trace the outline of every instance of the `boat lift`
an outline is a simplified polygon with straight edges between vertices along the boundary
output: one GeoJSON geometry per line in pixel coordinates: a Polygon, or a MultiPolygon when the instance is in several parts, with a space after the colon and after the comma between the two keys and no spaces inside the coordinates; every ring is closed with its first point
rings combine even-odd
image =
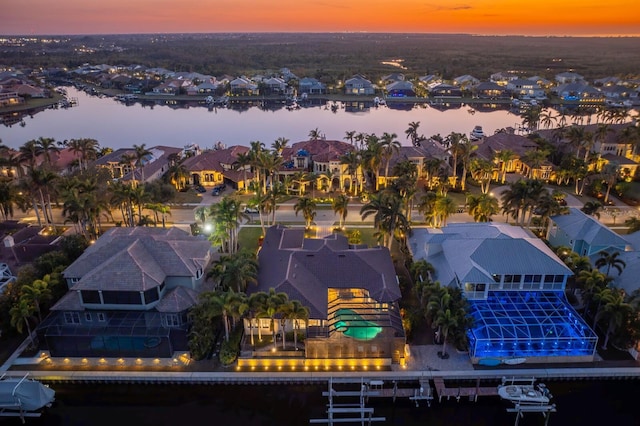
{"type": "Polygon", "coordinates": [[[517,413],[515,422],[514,426],[518,426],[520,418],[524,417],[524,413],[541,413],[545,419],[544,425],[547,426],[549,421],[550,413],[557,411],[555,404],[547,405],[529,405],[515,404],[514,408],[507,408],[507,412],[513,413],[517,413]]]}

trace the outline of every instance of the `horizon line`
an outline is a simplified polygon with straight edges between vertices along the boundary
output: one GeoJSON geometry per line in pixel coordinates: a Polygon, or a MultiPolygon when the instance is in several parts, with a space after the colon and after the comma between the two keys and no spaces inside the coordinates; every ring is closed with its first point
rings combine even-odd
{"type": "Polygon", "coordinates": [[[150,35],[202,35],[245,34],[370,34],[403,35],[427,35],[450,36],[493,37],[512,37],[535,38],[639,38],[640,34],[501,34],[467,33],[453,32],[449,33],[439,32],[405,32],[373,31],[236,31],[204,32],[190,32],[135,32],[113,33],[48,33],[30,34],[26,33],[20,34],[0,34],[0,37],[44,37],[59,36],[66,37],[89,36],[117,36],[150,35]]]}

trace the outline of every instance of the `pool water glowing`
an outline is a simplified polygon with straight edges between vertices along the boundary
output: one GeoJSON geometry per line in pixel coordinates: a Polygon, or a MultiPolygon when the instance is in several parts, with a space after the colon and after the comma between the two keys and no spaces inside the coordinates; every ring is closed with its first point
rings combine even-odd
{"type": "Polygon", "coordinates": [[[338,309],[335,314],[336,321],[335,326],[336,331],[342,332],[346,336],[359,340],[370,340],[375,338],[378,334],[382,332],[382,327],[378,326],[376,323],[366,320],[356,312],[350,309],[338,309]]]}

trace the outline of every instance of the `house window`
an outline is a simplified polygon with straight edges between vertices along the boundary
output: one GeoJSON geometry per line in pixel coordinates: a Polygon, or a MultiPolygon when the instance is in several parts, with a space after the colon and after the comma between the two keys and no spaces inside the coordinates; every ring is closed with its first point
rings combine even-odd
{"type": "Polygon", "coordinates": [[[105,314],[101,312],[98,312],[97,315],[98,321],[101,322],[105,322],[106,320],[105,314]]]}
{"type": "Polygon", "coordinates": [[[80,317],[78,312],[65,312],[64,315],[64,320],[66,324],[80,324],[80,317]]]}
{"type": "Polygon", "coordinates": [[[196,272],[195,279],[199,279],[201,278],[203,274],[203,270],[202,268],[198,268],[196,272]]]}
{"type": "Polygon", "coordinates": [[[180,325],[180,320],[179,315],[175,314],[166,314],[164,318],[166,327],[176,327],[180,325]]]}
{"type": "Polygon", "coordinates": [[[85,314],[85,321],[88,322],[92,322],[92,317],[91,313],[87,312],[85,314]]]}

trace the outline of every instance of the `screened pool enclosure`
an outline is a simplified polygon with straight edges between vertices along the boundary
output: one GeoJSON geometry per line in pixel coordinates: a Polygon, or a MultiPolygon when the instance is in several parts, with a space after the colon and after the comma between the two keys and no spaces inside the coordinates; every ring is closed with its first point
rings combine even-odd
{"type": "Polygon", "coordinates": [[[559,357],[594,356],[598,337],[569,304],[561,291],[516,292],[512,291],[490,292],[486,300],[469,300],[470,312],[474,319],[474,326],[468,333],[471,357],[480,358],[490,357],[494,358],[517,357],[559,357]]]}

